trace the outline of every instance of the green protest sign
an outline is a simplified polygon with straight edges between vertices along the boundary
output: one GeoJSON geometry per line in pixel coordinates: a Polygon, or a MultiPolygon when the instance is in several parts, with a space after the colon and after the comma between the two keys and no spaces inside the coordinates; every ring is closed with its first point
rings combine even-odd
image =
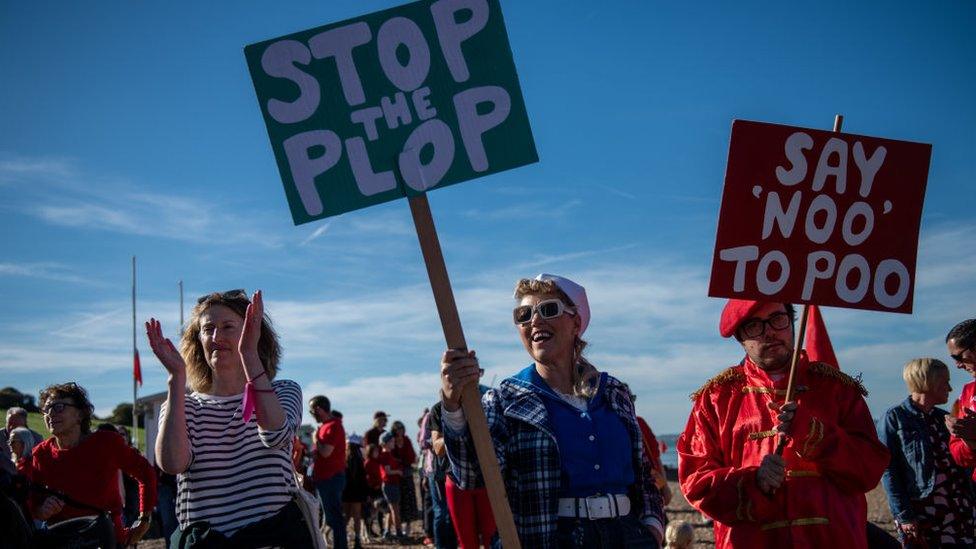
{"type": "Polygon", "coordinates": [[[245,54],[295,225],[442,187],[539,161],[536,151],[498,0],[427,0],[409,4],[246,46],[245,54]]]}

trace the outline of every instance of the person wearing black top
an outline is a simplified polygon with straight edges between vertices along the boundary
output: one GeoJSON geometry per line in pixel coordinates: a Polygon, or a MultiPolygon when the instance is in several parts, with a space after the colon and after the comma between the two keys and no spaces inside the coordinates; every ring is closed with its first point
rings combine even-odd
{"type": "Polygon", "coordinates": [[[442,405],[439,401],[431,406],[428,421],[433,457],[431,471],[428,477],[428,483],[433,509],[433,529],[435,546],[439,549],[453,549],[457,547],[457,541],[447,504],[445,482],[450,468],[444,442],[442,422],[442,405]]]}

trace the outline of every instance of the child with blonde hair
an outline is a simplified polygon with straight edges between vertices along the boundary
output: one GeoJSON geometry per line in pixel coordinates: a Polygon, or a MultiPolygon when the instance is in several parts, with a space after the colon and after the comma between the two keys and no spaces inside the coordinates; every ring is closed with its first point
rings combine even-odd
{"type": "Polygon", "coordinates": [[[668,548],[687,549],[693,546],[695,537],[693,527],[689,522],[679,520],[670,522],[667,527],[665,535],[665,542],[664,546],[668,548]]]}

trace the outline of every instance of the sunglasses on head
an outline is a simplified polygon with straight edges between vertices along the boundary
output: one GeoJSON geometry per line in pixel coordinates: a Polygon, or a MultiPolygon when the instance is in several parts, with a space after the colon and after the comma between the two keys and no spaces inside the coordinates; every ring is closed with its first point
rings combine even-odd
{"type": "Polygon", "coordinates": [[[575,314],[572,310],[565,305],[560,299],[548,299],[539,302],[534,307],[529,305],[523,305],[516,307],[513,311],[513,317],[515,325],[522,325],[530,322],[535,313],[538,313],[542,319],[550,319],[555,318],[565,313],[571,314],[575,314]]]}
{"type": "MultiPolygon", "coordinates": [[[[239,299],[249,300],[247,292],[245,289],[235,289],[222,292],[217,292],[217,295],[226,300],[239,299]]],[[[201,304],[215,294],[208,294],[197,298],[197,304],[201,304]]]]}

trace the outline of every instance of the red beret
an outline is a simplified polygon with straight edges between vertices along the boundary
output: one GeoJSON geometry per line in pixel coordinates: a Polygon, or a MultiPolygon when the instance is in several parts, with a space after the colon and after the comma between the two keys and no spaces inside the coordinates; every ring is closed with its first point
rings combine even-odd
{"type": "Polygon", "coordinates": [[[719,327],[721,336],[727,338],[733,335],[742,321],[752,316],[764,303],[759,301],[738,299],[730,299],[725,306],[722,313],[719,327]]]}

